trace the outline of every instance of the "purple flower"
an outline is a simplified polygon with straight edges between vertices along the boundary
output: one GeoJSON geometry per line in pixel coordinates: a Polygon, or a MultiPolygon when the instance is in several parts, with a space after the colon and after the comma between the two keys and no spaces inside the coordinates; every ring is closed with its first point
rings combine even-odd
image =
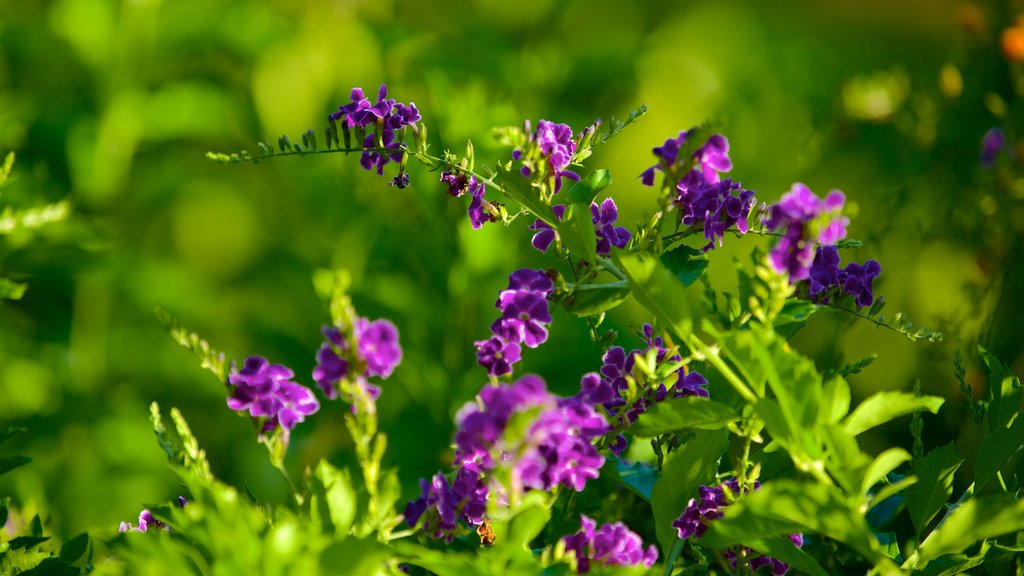
{"type": "Polygon", "coordinates": [[[547,297],[553,288],[552,282],[542,271],[524,269],[511,273],[509,283],[509,288],[500,292],[496,305],[501,311],[501,316],[491,326],[492,333],[506,343],[525,343],[528,347],[535,348],[547,340],[546,325],[552,323],[547,297]]]}
{"type": "Polygon", "coordinates": [[[552,396],[547,392],[545,383],[539,376],[527,375],[508,385],[488,385],[481,390],[476,401],[468,402],[456,414],[455,421],[457,428],[455,439],[455,465],[480,472],[492,469],[495,464],[491,452],[503,434],[508,420],[514,412],[538,406],[553,406],[555,402],[552,396]]]}
{"type": "Polygon", "coordinates": [[[364,318],[359,318],[356,322],[354,331],[360,357],[366,362],[365,376],[370,377],[378,376],[386,379],[391,375],[395,367],[400,363],[402,356],[402,350],[398,342],[398,331],[394,324],[387,320],[382,319],[371,322],[364,318]]]}
{"type": "Polygon", "coordinates": [[[732,162],[728,155],[729,145],[728,140],[720,134],[714,134],[692,155],[692,164],[687,168],[686,158],[679,158],[679,152],[691,133],[683,130],[677,138],[667,140],[663,146],[654,148],[653,152],[660,162],[641,173],[641,180],[644,185],[653,186],[656,171],[665,171],[669,178],[679,178],[675,183],[676,195],[675,204],[680,210],[680,222],[687,226],[703,225],[704,236],[709,242],[702,250],[707,251],[721,245],[725,232],[735,226],[740,235],[748,231],[747,219],[755,201],[753,191],[743,189],[741,185],[729,179],[722,180],[720,173],[732,170],[732,162]],[[675,175],[684,167],[689,170],[680,176],[675,175]]]}
{"type": "MultiPolygon", "coordinates": [[[[741,495],[737,478],[732,478],[715,487],[699,486],[697,498],[691,498],[683,512],[671,525],[676,529],[680,539],[695,537],[699,538],[706,532],[711,522],[723,516],[723,509],[741,495]]],[[[758,556],[749,561],[750,568],[755,571],[762,566],[771,566],[772,575],[783,576],[788,570],[789,566],[779,560],[765,556],[758,556]]],[[[736,562],[736,552],[728,549],[723,555],[735,568],[736,562]]],[[[790,540],[799,548],[803,543],[803,535],[798,533],[789,536],[790,540]]],[[[749,556],[757,554],[748,548],[744,548],[749,556]]],[[[754,490],[760,489],[760,482],[754,482],[754,490]]]]}
{"type": "Polygon", "coordinates": [[[553,173],[558,174],[570,164],[571,158],[576,148],[576,143],[572,140],[573,134],[571,128],[565,124],[557,124],[544,120],[540,120],[536,131],[534,135],[534,139],[538,145],[542,153],[549,161],[553,173]]]}
{"type": "Polygon", "coordinates": [[[558,124],[540,119],[536,131],[531,131],[529,120],[525,123],[524,131],[530,133],[526,150],[516,148],[512,153],[512,160],[521,163],[520,173],[525,179],[535,175],[541,180],[547,182],[553,178],[551,192],[558,193],[562,186],[562,177],[579,181],[579,174],[567,169],[571,161],[577,145],[570,127],[565,124],[558,124]]]}
{"type": "Polygon", "coordinates": [[[338,394],[335,384],[348,376],[349,366],[348,361],[336,352],[336,350],[344,352],[349,347],[343,338],[339,329],[335,327],[325,327],[321,330],[327,340],[321,346],[317,354],[317,364],[312,373],[313,379],[328,399],[335,399],[338,394]]]}
{"type": "Polygon", "coordinates": [[[651,545],[644,549],[642,539],[621,522],[606,524],[597,529],[595,520],[581,514],[581,527],[579,532],[562,538],[566,551],[575,554],[578,573],[584,574],[590,571],[592,563],[598,566],[634,566],[642,564],[649,568],[657,561],[658,553],[655,546],[651,545]]]}
{"type": "Polygon", "coordinates": [[[496,336],[486,340],[475,342],[479,364],[487,369],[489,375],[495,377],[503,376],[512,372],[512,365],[519,361],[521,354],[521,348],[517,342],[506,342],[496,336]]]}
{"type": "Polygon", "coordinates": [[[593,445],[594,440],[601,437],[608,429],[605,419],[589,405],[575,398],[561,400],[556,407],[542,412],[530,427],[524,444],[528,447],[514,466],[513,472],[524,487],[548,490],[559,484],[581,491],[589,479],[597,478],[604,459],[593,445]]]}
{"type": "Polygon", "coordinates": [[[984,135],[982,141],[982,148],[980,156],[980,162],[982,166],[989,167],[993,165],[998,154],[1006,145],[1005,135],[1001,129],[997,127],[992,127],[984,135]]]}
{"type": "Polygon", "coordinates": [[[606,198],[599,207],[596,203],[591,203],[591,212],[597,238],[597,245],[596,250],[599,255],[608,255],[612,246],[624,248],[631,238],[631,234],[626,228],[614,225],[618,217],[617,206],[611,198],[606,198]]]}
{"type": "MultiPolygon", "coordinates": [[[[533,247],[542,252],[546,252],[552,243],[557,238],[557,234],[551,226],[542,220],[538,218],[533,225],[528,226],[529,229],[536,231],[531,241],[533,247]]],[[[560,221],[564,218],[565,209],[565,205],[555,205],[550,208],[557,220],[560,221]]]]}
{"type": "Polygon", "coordinates": [[[483,522],[488,494],[488,489],[484,480],[478,473],[463,468],[458,471],[454,483],[450,485],[444,475],[438,473],[428,482],[424,479],[420,479],[421,497],[407,504],[404,515],[408,525],[413,528],[422,518],[424,532],[434,538],[443,538],[450,543],[454,539],[457,528],[457,520],[461,519],[469,524],[477,525],[483,522]]]}
{"type": "MultiPolygon", "coordinates": [[[[383,168],[389,161],[400,162],[403,155],[403,146],[399,138],[403,129],[421,120],[421,116],[414,103],[405,104],[399,103],[394,99],[388,99],[386,85],[382,84],[379,89],[376,103],[371,103],[365,96],[362,88],[353,88],[350,93],[350,103],[339,107],[337,112],[330,115],[331,120],[341,120],[345,131],[354,128],[362,129],[379,127],[381,140],[379,150],[376,133],[372,132],[365,135],[362,144],[363,148],[375,150],[366,150],[361,154],[360,163],[365,170],[376,170],[379,175],[383,175],[383,168]]],[[[393,182],[401,188],[409,184],[407,176],[404,180],[400,178],[393,182]]]]}
{"type": "Polygon", "coordinates": [[[227,383],[232,393],[226,402],[230,408],[237,411],[248,411],[251,417],[264,419],[262,433],[273,432],[279,425],[286,431],[290,430],[306,416],[313,414],[319,409],[319,404],[310,390],[290,380],[295,374],[285,366],[269,363],[264,357],[252,356],[245,360],[243,369],[239,371],[233,363],[227,383]]]}
{"type": "Polygon", "coordinates": [[[881,272],[881,266],[876,260],[870,260],[862,264],[850,263],[843,269],[839,269],[840,259],[836,246],[818,246],[807,280],[808,294],[814,302],[828,303],[832,289],[838,289],[843,293],[854,296],[857,307],[870,307],[874,301],[872,282],[881,272]]]}
{"type": "Polygon", "coordinates": [[[792,283],[807,279],[814,259],[816,244],[828,245],[833,244],[845,237],[849,219],[840,215],[846,198],[841,191],[833,190],[824,200],[820,199],[803,184],[797,183],[775,204],[770,207],[769,214],[764,223],[769,230],[783,230],[783,236],[771,250],[769,256],[770,262],[777,271],[787,273],[792,283]]]}

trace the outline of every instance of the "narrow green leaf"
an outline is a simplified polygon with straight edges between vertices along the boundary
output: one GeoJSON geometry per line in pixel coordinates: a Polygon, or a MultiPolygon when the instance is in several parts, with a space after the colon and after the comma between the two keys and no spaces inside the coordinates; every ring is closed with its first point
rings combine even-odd
{"type": "Polygon", "coordinates": [[[685,397],[656,403],[638,417],[637,421],[630,427],[630,431],[638,437],[654,437],[666,433],[690,428],[711,430],[725,428],[729,422],[739,419],[739,415],[730,407],[706,398],[694,397],[685,397]]]}
{"type": "Polygon", "coordinates": [[[954,474],[963,461],[958,455],[954,445],[951,443],[933,450],[921,459],[915,459],[912,463],[912,473],[918,478],[918,482],[908,488],[905,493],[907,508],[916,531],[920,535],[934,516],[950,498],[954,474]]]}
{"type": "Polygon", "coordinates": [[[585,205],[588,209],[599,193],[611,184],[612,178],[609,171],[605,169],[601,169],[593,172],[573,185],[569,191],[569,198],[572,203],[585,205]]]}
{"type": "Polygon", "coordinates": [[[979,353],[989,369],[988,390],[991,397],[988,412],[989,433],[993,433],[1007,426],[1010,422],[1020,411],[1022,391],[1020,381],[994,356],[985,349],[979,346],[979,353]]]}
{"type": "Polygon", "coordinates": [[[690,286],[698,280],[707,267],[709,262],[705,254],[694,248],[684,245],[675,248],[662,254],[660,258],[663,264],[686,286],[690,286]]]}
{"type": "Polygon", "coordinates": [[[811,556],[793,544],[787,537],[775,536],[761,539],[751,540],[746,543],[747,546],[760,553],[783,561],[796,571],[814,576],[829,576],[828,572],[811,556]]]}
{"type": "Polygon", "coordinates": [[[932,532],[921,545],[919,552],[919,565],[923,565],[933,559],[943,555],[961,552],[974,543],[986,539],[1024,530],[1024,499],[1015,500],[1004,495],[999,495],[970,499],[951,512],[939,528],[932,532]]]}
{"type": "Polygon", "coordinates": [[[578,289],[571,293],[562,302],[562,306],[569,312],[582,317],[600,314],[621,304],[630,295],[630,290],[627,286],[615,285],[599,286],[578,289]]]}
{"type": "Polygon", "coordinates": [[[1024,418],[1017,416],[1009,427],[998,428],[982,440],[978,448],[975,469],[975,490],[979,491],[983,488],[995,477],[997,472],[1024,446],[1024,418]]]}
{"type": "Polygon", "coordinates": [[[685,338],[692,333],[692,318],[687,294],[683,285],[658,259],[643,253],[630,254],[615,252],[614,257],[617,264],[627,277],[634,297],[665,326],[669,328],[680,338],[685,338]]]}
{"type": "Polygon", "coordinates": [[[0,475],[2,475],[24,465],[28,464],[33,461],[26,456],[18,455],[6,457],[0,458],[0,475]]]}
{"type": "Polygon", "coordinates": [[[943,398],[935,396],[918,396],[912,393],[885,391],[874,394],[857,406],[844,423],[847,432],[855,436],[867,430],[890,421],[898,417],[923,410],[927,410],[935,414],[944,402],[943,398]]]}
{"type": "MultiPolygon", "coordinates": [[[[337,574],[341,576],[360,576],[383,573],[382,567],[392,553],[392,549],[373,538],[359,540],[351,539],[335,541],[326,548],[320,556],[320,566],[323,574],[337,574]]],[[[467,572],[462,576],[468,576],[467,572]]]]}
{"type": "Polygon", "coordinates": [[[785,302],[780,312],[776,317],[773,323],[776,332],[788,339],[805,326],[811,315],[813,315],[821,306],[807,301],[790,299],[785,302]]]}
{"type": "Polygon", "coordinates": [[[18,436],[25,437],[27,429],[23,428],[19,428],[7,427],[9,428],[0,429],[0,445],[4,444],[8,439],[18,436]]]}
{"type": "Polygon", "coordinates": [[[89,537],[88,533],[82,533],[63,543],[60,552],[59,557],[61,561],[70,564],[74,563],[86,553],[89,545],[89,537]]]}
{"type": "Polygon", "coordinates": [[[728,446],[729,432],[728,430],[697,431],[691,439],[678,449],[667,456],[664,463],[661,476],[655,484],[652,493],[651,501],[655,522],[655,531],[664,557],[671,549],[678,537],[677,531],[670,525],[684,511],[687,501],[696,495],[699,486],[712,484],[719,465],[719,461],[728,446]]]}
{"type": "Polygon", "coordinates": [[[912,458],[908,452],[901,448],[895,447],[884,451],[875,458],[868,467],[864,476],[861,493],[866,494],[876,484],[902,464],[911,460],[912,458]]]}
{"type": "Polygon", "coordinates": [[[22,536],[13,539],[8,542],[10,549],[30,549],[50,539],[50,537],[34,536],[22,536]]]}

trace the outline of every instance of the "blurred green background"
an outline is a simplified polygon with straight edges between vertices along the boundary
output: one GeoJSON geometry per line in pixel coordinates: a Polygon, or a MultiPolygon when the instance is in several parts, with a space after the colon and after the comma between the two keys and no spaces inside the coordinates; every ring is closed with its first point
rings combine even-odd
{"type": "MultiPolygon", "coordinates": [[[[1020,67],[1000,51],[1000,34],[1023,8],[1018,2],[975,4],[942,0],[639,2],[612,0],[463,0],[440,2],[333,0],[0,0],[0,152],[16,151],[15,182],[5,190],[0,205],[24,208],[69,198],[72,208],[68,220],[36,231],[0,236],[0,274],[30,285],[22,300],[0,303],[0,424],[28,427],[28,439],[18,448],[36,462],[2,478],[0,493],[29,508],[41,507],[57,533],[115,529],[147,503],[166,501],[179,493],[148,425],[148,403],[180,407],[208,452],[215,474],[268,500],[284,499],[285,491],[246,421],[225,408],[225,389],[169,338],[152,311],[160,304],[237,361],[255,353],[292,367],[307,385],[327,313],[310,280],[317,269],[344,267],[354,276],[353,299],[361,315],[391,318],[400,328],[405,357],[378,405],[406,491],[450,461],[451,414],[485,382],[471,343],[486,336],[496,294],[514,268],[557,265],[531,249],[525,224],[470,230],[463,201],[449,199],[434,174],[412,167],[413,188],[398,190],[359,168],[356,157],[288,158],[230,168],[209,162],[204,152],[254,149],[256,140],[321,128],[354,85],[373,93],[383,81],[397,100],[417,103],[430,130],[432,150],[461,150],[471,137],[480,162],[507,158],[490,136],[491,127],[545,118],[581,129],[596,118],[624,117],[643,102],[651,107],[646,117],[596,153],[588,166],[611,168],[622,223],[630,226],[652,208],[653,195],[635,177],[654,161],[649,150],[678,131],[708,120],[731,140],[734,176],[770,203],[799,180],[820,194],[839,187],[861,209],[849,232],[865,244],[843,258],[881,260],[884,269],[875,291],[917,323],[947,333],[943,345],[917,344],[837,313],[820,312],[793,342],[824,369],[877,351],[878,362],[851,380],[858,399],[878,389],[909,389],[919,377],[926,390],[952,399],[941,416],[926,421],[930,446],[956,439],[965,454],[975,446],[951,363],[954,348],[964,348],[976,392],[985,388],[973,351],[982,342],[1022,373],[1024,185],[1013,146],[988,170],[978,164],[982,134],[999,125],[1014,142],[1022,123],[1020,67]]],[[[523,370],[543,374],[553,390],[572,394],[582,373],[599,368],[599,351],[582,323],[558,311],[548,345],[526,353],[523,370]]],[[[322,456],[344,464],[352,452],[341,405],[333,402],[295,432],[288,465],[296,474],[322,456]]],[[[746,259],[759,238],[730,239],[712,256],[711,277],[717,288],[734,291],[732,258],[746,259]]],[[[625,347],[640,345],[628,328],[644,319],[629,302],[609,316],[625,347]]],[[[875,441],[910,445],[906,427],[895,427],[875,441]]]]}

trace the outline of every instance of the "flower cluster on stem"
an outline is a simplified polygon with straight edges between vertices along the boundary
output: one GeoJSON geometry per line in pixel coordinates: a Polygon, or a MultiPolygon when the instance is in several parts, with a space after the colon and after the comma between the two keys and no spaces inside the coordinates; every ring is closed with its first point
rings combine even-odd
{"type": "Polygon", "coordinates": [[[603,524],[598,528],[595,521],[585,515],[581,515],[581,527],[579,532],[562,538],[566,551],[575,554],[578,574],[588,573],[592,566],[633,566],[642,565],[649,568],[657,561],[658,553],[654,544],[644,549],[642,538],[621,522],[603,524]]]}

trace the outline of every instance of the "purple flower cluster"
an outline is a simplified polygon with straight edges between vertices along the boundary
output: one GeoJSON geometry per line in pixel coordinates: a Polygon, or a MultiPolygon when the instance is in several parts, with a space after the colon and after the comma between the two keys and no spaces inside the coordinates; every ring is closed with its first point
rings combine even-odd
{"type": "Polygon", "coordinates": [[[597,477],[604,460],[592,443],[609,429],[605,419],[589,405],[575,398],[559,398],[549,393],[540,377],[527,375],[510,385],[490,385],[481,390],[478,401],[467,403],[457,414],[455,465],[479,472],[489,472],[505,461],[511,464],[515,486],[548,490],[559,484],[581,492],[587,481],[597,477]],[[531,409],[538,409],[538,414],[527,430],[524,439],[505,439],[506,426],[513,415],[531,409]]]}
{"type": "Polygon", "coordinates": [[[365,96],[361,88],[352,88],[350,95],[351,103],[339,107],[338,111],[330,115],[331,120],[341,119],[345,130],[353,128],[372,129],[365,136],[361,146],[366,149],[362,154],[360,163],[365,170],[376,170],[379,175],[383,175],[383,168],[389,161],[400,162],[403,154],[400,138],[400,131],[407,126],[414,126],[422,118],[414,103],[404,104],[388,98],[386,85],[382,84],[379,89],[376,103],[372,103],[365,96]],[[380,141],[378,146],[376,128],[380,127],[380,141]]]}
{"type": "MultiPolygon", "coordinates": [[[[700,538],[707,530],[711,521],[723,517],[722,509],[741,494],[737,478],[732,478],[714,488],[703,486],[698,487],[698,498],[691,498],[682,514],[672,524],[681,540],[693,537],[700,538]]],[[[753,558],[747,563],[753,572],[764,566],[769,566],[773,575],[782,576],[787,573],[789,566],[781,561],[771,557],[761,555],[753,558]]],[[[803,534],[797,533],[788,536],[795,546],[803,547],[803,534]]],[[[729,550],[724,553],[725,558],[735,567],[736,561],[736,552],[729,550]]],[[[748,554],[757,554],[748,548],[744,548],[748,554]]],[[[754,489],[760,489],[760,483],[755,482],[754,489]]]]}
{"type": "MultiPolygon", "coordinates": [[[[139,516],[137,525],[135,526],[128,522],[120,522],[119,527],[119,532],[122,533],[134,531],[135,532],[146,532],[152,528],[158,528],[167,531],[173,530],[169,525],[155,518],[148,509],[143,509],[139,516]]],[[[175,501],[180,508],[184,508],[188,503],[184,497],[180,496],[175,501]]]]}
{"type": "Polygon", "coordinates": [[[769,230],[782,230],[783,235],[769,253],[771,265],[778,271],[787,273],[792,284],[807,279],[815,257],[817,244],[831,245],[846,237],[846,226],[850,220],[841,214],[846,199],[842,191],[832,190],[824,200],[820,199],[805,185],[797,183],[778,202],[770,207],[769,214],[764,223],[769,230]]]}
{"type": "Polygon", "coordinates": [[[828,302],[834,289],[853,296],[858,307],[870,307],[874,302],[872,282],[881,272],[881,265],[876,260],[869,260],[863,264],[848,263],[844,269],[839,269],[840,259],[836,246],[819,246],[809,272],[808,283],[808,293],[812,300],[824,303],[828,302]]]}
{"type": "Polygon", "coordinates": [[[996,126],[987,130],[982,139],[982,149],[980,155],[980,162],[983,167],[991,167],[995,162],[997,155],[1006,145],[1006,139],[1002,130],[996,126]]]}
{"type": "Polygon", "coordinates": [[[454,482],[450,484],[442,474],[435,475],[430,482],[421,479],[421,497],[408,504],[405,513],[406,522],[412,527],[422,520],[423,528],[430,536],[451,540],[457,528],[457,519],[477,525],[483,521],[488,498],[503,500],[504,489],[493,491],[489,488],[490,474],[501,465],[511,469],[512,489],[517,491],[532,488],[546,490],[561,485],[582,491],[587,481],[597,477],[604,460],[592,443],[608,430],[606,420],[590,406],[575,398],[560,398],[548,392],[542,378],[528,374],[510,385],[486,385],[474,401],[469,402],[456,413],[455,457],[453,463],[457,470],[454,482]],[[535,411],[536,416],[523,433],[507,434],[508,424],[516,415],[535,411]]]}
{"type": "Polygon", "coordinates": [[[338,397],[338,382],[351,378],[357,387],[363,390],[371,402],[380,395],[380,388],[368,383],[367,379],[373,377],[388,378],[402,359],[398,330],[390,321],[382,319],[373,321],[361,317],[356,319],[351,334],[355,347],[338,327],[331,326],[321,329],[326,339],[317,353],[317,364],[313,371],[312,376],[327,398],[332,399],[338,397]],[[354,366],[362,369],[353,371],[354,366]]]}
{"type": "Polygon", "coordinates": [[[490,376],[501,376],[512,372],[512,365],[520,359],[521,353],[520,343],[534,349],[547,340],[548,335],[546,327],[552,320],[547,299],[553,288],[552,280],[542,270],[520,269],[510,275],[508,288],[500,292],[495,306],[501,311],[501,317],[491,324],[492,338],[476,342],[478,362],[487,369],[490,376]]]}
{"type": "MultiPolygon", "coordinates": [[[[551,188],[553,193],[557,193],[561,190],[563,177],[578,181],[580,177],[576,172],[567,169],[578,144],[573,139],[573,132],[567,124],[558,124],[544,120],[540,120],[536,129],[531,134],[525,150],[515,149],[512,154],[513,160],[521,162],[520,173],[525,178],[536,177],[542,181],[553,179],[551,188]]],[[[528,120],[525,125],[525,132],[530,133],[530,124],[528,120]]]]}
{"type": "MultiPolygon", "coordinates": [[[[600,256],[608,255],[612,246],[624,248],[631,238],[631,233],[625,227],[615,226],[618,216],[617,206],[612,198],[606,198],[600,205],[595,202],[591,204],[591,213],[596,235],[596,251],[600,256]]],[[[557,237],[555,230],[548,224],[539,218],[527,228],[536,231],[531,241],[532,246],[542,252],[546,252],[557,237]]],[[[553,205],[552,210],[555,217],[560,221],[565,217],[565,205],[553,205]]]]}
{"type": "Polygon", "coordinates": [[[621,522],[606,524],[597,529],[595,520],[581,514],[581,528],[579,532],[562,538],[567,552],[573,552],[576,557],[578,573],[583,574],[590,572],[592,562],[599,566],[635,566],[641,564],[649,568],[657,561],[658,553],[655,546],[651,545],[644,549],[642,539],[621,522]]]}
{"type": "Polygon", "coordinates": [[[242,370],[238,370],[234,362],[227,383],[231,393],[227,401],[229,408],[238,411],[248,411],[251,417],[262,420],[261,434],[272,433],[280,426],[287,433],[306,417],[318,411],[319,404],[311,390],[290,380],[295,375],[292,370],[282,365],[271,364],[264,358],[257,356],[251,356],[245,360],[242,370]]]}
{"type": "MultiPolygon", "coordinates": [[[[665,400],[671,391],[673,398],[690,396],[709,397],[706,378],[697,372],[688,370],[685,366],[680,368],[669,378],[668,385],[664,382],[656,382],[639,390],[638,396],[629,401],[623,396],[630,389],[626,378],[632,376],[635,368],[635,355],[645,356],[652,349],[656,350],[656,360],[658,364],[680,362],[681,356],[677,353],[670,355],[661,336],[654,336],[652,325],[644,324],[643,331],[648,340],[648,347],[644,349],[635,349],[627,353],[622,347],[616,346],[608,349],[602,358],[600,373],[587,373],[581,380],[581,390],[577,397],[590,404],[600,405],[610,414],[622,413],[618,416],[620,424],[631,424],[653,404],[665,400]],[[621,411],[628,404],[628,409],[621,411]]],[[[610,447],[618,455],[626,446],[626,438],[620,435],[610,447]]]]}
{"type": "Polygon", "coordinates": [[[714,249],[716,242],[720,247],[724,233],[734,225],[741,235],[748,231],[747,220],[755,202],[753,191],[743,189],[740,183],[727,179],[722,179],[719,173],[731,171],[732,163],[728,155],[729,143],[724,136],[717,134],[711,136],[692,156],[692,168],[676,180],[679,171],[689,159],[680,157],[679,153],[692,132],[682,131],[677,138],[668,138],[662,146],[652,149],[659,162],[641,173],[641,183],[652,187],[657,170],[670,175],[675,183],[676,197],[674,202],[680,211],[680,220],[683,225],[692,226],[703,224],[704,235],[708,242],[703,251],[714,249]]]}
{"type": "Polygon", "coordinates": [[[426,479],[420,479],[421,497],[407,504],[404,515],[408,526],[413,527],[423,518],[423,531],[434,538],[444,538],[449,542],[453,540],[460,519],[471,525],[478,525],[483,522],[486,511],[487,496],[489,491],[483,476],[479,473],[466,468],[459,468],[453,484],[449,484],[444,475],[440,473],[436,474],[429,483],[426,479]]]}
{"type": "Polygon", "coordinates": [[[454,197],[460,197],[468,191],[472,198],[468,209],[468,213],[473,229],[479,229],[487,222],[493,222],[497,220],[497,211],[493,205],[484,199],[486,188],[484,183],[477,180],[475,176],[462,171],[447,170],[442,172],[440,180],[448,185],[448,194],[454,197]]]}

